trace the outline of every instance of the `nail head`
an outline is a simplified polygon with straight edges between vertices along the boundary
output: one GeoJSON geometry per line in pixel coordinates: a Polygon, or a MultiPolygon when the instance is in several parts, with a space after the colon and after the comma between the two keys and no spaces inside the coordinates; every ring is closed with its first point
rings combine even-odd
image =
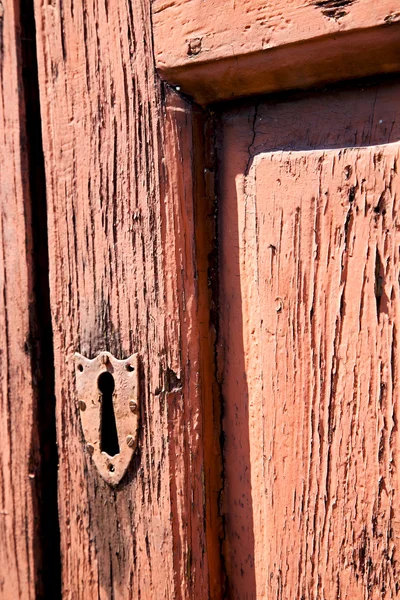
{"type": "Polygon", "coordinates": [[[130,435],[128,435],[126,439],[126,441],[127,445],[131,448],[133,447],[135,443],[135,439],[134,436],[130,435]]]}

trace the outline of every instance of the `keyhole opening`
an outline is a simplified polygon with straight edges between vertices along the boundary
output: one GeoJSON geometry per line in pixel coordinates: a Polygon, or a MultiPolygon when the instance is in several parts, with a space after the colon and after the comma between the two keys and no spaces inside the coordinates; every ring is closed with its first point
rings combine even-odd
{"type": "Polygon", "coordinates": [[[112,457],[120,452],[113,402],[113,394],[115,387],[115,383],[113,375],[107,371],[98,376],[98,389],[102,395],[101,400],[101,414],[100,437],[100,450],[112,457]]]}

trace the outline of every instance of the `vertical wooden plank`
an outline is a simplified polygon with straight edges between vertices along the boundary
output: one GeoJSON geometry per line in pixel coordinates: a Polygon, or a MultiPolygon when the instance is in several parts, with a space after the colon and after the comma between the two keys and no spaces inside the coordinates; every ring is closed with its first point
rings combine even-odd
{"type": "Polygon", "coordinates": [[[29,2],[0,2],[0,296],[0,361],[2,377],[0,395],[0,596],[4,598],[59,598],[58,534],[57,516],[53,370],[51,328],[48,301],[46,224],[43,159],[41,145],[33,9],[29,2]]]}
{"type": "Polygon", "coordinates": [[[209,590],[204,486],[203,427],[199,347],[198,303],[193,202],[192,112],[189,104],[170,91],[164,93],[154,73],[149,3],[139,0],[118,2],[74,0],[35,1],[49,214],[50,276],[55,353],[58,439],[60,451],[59,490],[64,598],[207,598],[209,590]],[[76,350],[90,357],[105,349],[121,358],[139,351],[141,358],[142,409],[138,452],[125,479],[114,491],[99,477],[84,446],[77,408],[72,356],[76,350]]]}

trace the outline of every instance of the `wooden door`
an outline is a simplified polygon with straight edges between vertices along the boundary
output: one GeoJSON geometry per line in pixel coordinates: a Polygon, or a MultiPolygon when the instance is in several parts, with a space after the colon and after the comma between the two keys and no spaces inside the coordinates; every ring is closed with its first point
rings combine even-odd
{"type": "Polygon", "coordinates": [[[220,320],[218,356],[224,411],[224,475],[225,555],[229,594],[233,598],[396,598],[399,591],[399,561],[400,526],[398,454],[399,359],[397,353],[399,322],[400,181],[398,174],[400,119],[397,99],[400,92],[400,79],[315,93],[279,96],[227,109],[221,116],[219,213],[220,267],[220,320]]]}

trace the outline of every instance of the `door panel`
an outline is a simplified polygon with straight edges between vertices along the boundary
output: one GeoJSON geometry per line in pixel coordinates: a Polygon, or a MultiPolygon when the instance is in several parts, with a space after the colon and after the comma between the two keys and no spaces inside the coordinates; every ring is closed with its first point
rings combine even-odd
{"type": "Polygon", "coordinates": [[[231,596],[237,598],[395,598],[398,590],[396,545],[400,537],[400,512],[397,506],[398,488],[397,457],[399,444],[397,427],[400,233],[398,162],[399,120],[395,101],[398,85],[393,82],[363,89],[334,91],[232,108],[222,118],[220,249],[221,286],[220,295],[221,314],[219,352],[224,412],[226,563],[231,596]]]}

